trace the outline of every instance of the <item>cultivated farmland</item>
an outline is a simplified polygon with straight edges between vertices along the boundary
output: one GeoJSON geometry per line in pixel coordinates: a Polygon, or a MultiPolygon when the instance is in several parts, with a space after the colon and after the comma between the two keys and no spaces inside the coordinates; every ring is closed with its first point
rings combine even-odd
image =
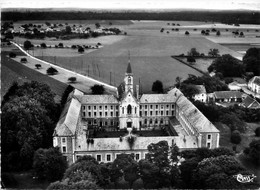
{"type": "MultiPolygon", "coordinates": [[[[141,83],[143,92],[150,92],[152,84],[155,80],[161,80],[166,88],[173,85],[177,76],[185,78],[190,74],[199,76],[201,73],[182,63],[170,57],[173,55],[186,54],[191,48],[195,48],[201,53],[208,54],[209,50],[214,48],[218,49],[220,54],[229,54],[241,60],[243,55],[219,44],[222,38],[231,41],[235,39],[244,40],[250,39],[258,33],[251,27],[247,34],[246,26],[241,27],[245,34],[245,38],[235,38],[230,31],[226,31],[225,26],[202,22],[170,21],[127,21],[129,22],[115,23],[117,27],[127,32],[127,35],[105,36],[87,39],[65,40],[55,40],[51,39],[43,40],[29,40],[34,44],[38,45],[43,42],[49,45],[56,45],[61,42],[66,46],[77,45],[94,45],[99,42],[103,45],[97,49],[85,49],[84,54],[79,54],[76,49],[65,48],[61,49],[52,48],[48,49],[35,48],[34,55],[38,57],[64,67],[92,77],[111,84],[117,86],[122,82],[128,61],[128,52],[130,52],[130,59],[136,84],[141,83]],[[200,33],[202,29],[211,28],[218,27],[222,36],[216,37],[216,32],[210,32],[210,36],[205,37],[200,33]],[[165,29],[164,32],[160,32],[161,27],[165,29]],[[190,35],[183,34],[188,30],[190,35]],[[172,28],[178,28],[177,32],[172,28]],[[212,42],[215,40],[217,43],[212,42]]],[[[210,64],[208,61],[204,63],[197,62],[196,67],[204,70],[210,64]]],[[[24,39],[20,38],[16,38],[17,42],[22,44],[24,39]]],[[[229,30],[234,30],[238,28],[228,26],[229,30]]],[[[260,39],[253,37],[256,41],[260,39]]],[[[77,26],[79,23],[74,22],[77,26]]],[[[102,25],[102,21],[98,22],[102,25]]],[[[93,24],[94,22],[88,24],[93,24]]]]}

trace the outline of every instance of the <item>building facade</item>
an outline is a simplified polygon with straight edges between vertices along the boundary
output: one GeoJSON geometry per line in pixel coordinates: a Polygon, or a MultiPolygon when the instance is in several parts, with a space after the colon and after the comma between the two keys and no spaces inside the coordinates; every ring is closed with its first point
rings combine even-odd
{"type": "Polygon", "coordinates": [[[253,92],[257,94],[260,94],[260,76],[254,76],[253,78],[249,80],[248,84],[248,88],[253,92]]]}
{"type": "Polygon", "coordinates": [[[118,154],[125,153],[134,153],[136,160],[143,159],[148,152],[146,147],[152,143],[156,143],[162,140],[167,141],[169,145],[176,143],[180,150],[193,149],[200,147],[217,148],[219,145],[219,132],[215,127],[176,87],[165,94],[143,94],[140,97],[138,87],[134,95],[133,75],[130,62],[129,61],[124,80],[124,90],[122,94],[117,97],[113,95],[85,95],[81,92],[75,89],[68,97],[67,102],[55,129],[53,137],[53,145],[60,147],[63,154],[67,159],[69,163],[75,162],[78,157],[85,155],[91,155],[101,162],[112,162],[118,154]],[[129,138],[134,138],[133,143],[129,143],[129,138]]]}

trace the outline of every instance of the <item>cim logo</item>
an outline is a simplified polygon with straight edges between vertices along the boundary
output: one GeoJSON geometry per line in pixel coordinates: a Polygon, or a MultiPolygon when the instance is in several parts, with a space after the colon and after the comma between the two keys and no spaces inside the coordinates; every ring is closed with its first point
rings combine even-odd
{"type": "Polygon", "coordinates": [[[253,182],[254,178],[258,177],[253,174],[251,175],[246,175],[238,174],[233,176],[237,179],[238,182],[242,183],[246,183],[253,182]]]}

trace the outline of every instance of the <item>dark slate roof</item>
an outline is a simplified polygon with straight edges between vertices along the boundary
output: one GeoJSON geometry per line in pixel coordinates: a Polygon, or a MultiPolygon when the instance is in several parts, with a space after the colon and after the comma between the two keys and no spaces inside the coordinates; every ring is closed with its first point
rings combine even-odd
{"type": "Polygon", "coordinates": [[[118,101],[114,95],[85,95],[81,97],[81,103],[84,104],[118,104],[118,101]]]}
{"type": "Polygon", "coordinates": [[[247,96],[243,101],[241,104],[243,107],[255,109],[259,109],[260,107],[260,103],[256,101],[256,100],[249,96],[247,96]]]}
{"type": "Polygon", "coordinates": [[[129,60],[126,72],[127,73],[131,74],[132,72],[130,61],[129,60]]]}
{"type": "Polygon", "coordinates": [[[217,91],[213,93],[215,97],[215,98],[219,99],[219,98],[223,99],[228,98],[242,98],[242,97],[244,93],[243,93],[239,91],[217,91]]]}
{"type": "Polygon", "coordinates": [[[63,136],[71,136],[75,135],[78,119],[78,118],[80,114],[81,104],[76,95],[82,95],[84,94],[76,89],[73,91],[72,91],[68,97],[67,101],[65,105],[59,120],[56,126],[54,133],[54,135],[63,136]]]}
{"type": "Polygon", "coordinates": [[[186,120],[192,124],[195,129],[199,132],[219,132],[219,131],[204,115],[188,100],[184,95],[180,95],[180,97],[178,97],[176,103],[180,110],[178,110],[184,114],[182,115],[185,115],[186,120]]]}

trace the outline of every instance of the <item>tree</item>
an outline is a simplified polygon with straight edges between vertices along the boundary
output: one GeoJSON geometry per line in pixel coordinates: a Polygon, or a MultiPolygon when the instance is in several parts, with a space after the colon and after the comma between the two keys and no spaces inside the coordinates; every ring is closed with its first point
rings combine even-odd
{"type": "Polygon", "coordinates": [[[45,43],[41,43],[41,48],[47,48],[47,45],[45,43]]]}
{"type": "Polygon", "coordinates": [[[16,54],[12,52],[10,52],[9,55],[10,58],[15,58],[16,56],[16,54]]]}
{"type": "Polygon", "coordinates": [[[71,34],[71,27],[70,26],[66,26],[65,29],[65,33],[67,34],[71,34]]]}
{"type": "Polygon", "coordinates": [[[69,76],[68,81],[72,83],[76,82],[77,78],[75,77],[70,77],[69,76]]]}
{"type": "Polygon", "coordinates": [[[240,164],[233,156],[229,156],[223,155],[224,156],[213,157],[204,159],[200,162],[198,164],[196,168],[192,173],[192,179],[191,181],[193,188],[236,188],[241,187],[241,183],[240,183],[232,176],[244,171],[246,170],[240,165],[240,164]]]}
{"type": "Polygon", "coordinates": [[[35,64],[35,66],[38,70],[39,69],[41,68],[41,64],[35,64]]]}
{"type": "Polygon", "coordinates": [[[91,87],[92,93],[93,94],[97,95],[100,94],[104,94],[105,90],[103,85],[99,85],[95,84],[95,85],[91,87]]]}
{"type": "Polygon", "coordinates": [[[176,82],[175,86],[178,88],[180,88],[182,78],[178,76],[177,78],[176,76],[175,82],[176,82]]]}
{"type": "Polygon", "coordinates": [[[222,56],[214,60],[212,64],[209,66],[208,71],[211,72],[213,71],[222,73],[224,77],[241,77],[244,72],[244,68],[242,64],[239,63],[237,59],[228,54],[224,55],[222,55],[222,56]]]}
{"type": "Polygon", "coordinates": [[[255,130],[255,135],[256,137],[260,137],[260,127],[257,127],[255,130]]]}
{"type": "Polygon", "coordinates": [[[84,48],[81,46],[79,46],[78,51],[80,53],[84,53],[84,48]]]}
{"type": "Polygon", "coordinates": [[[171,183],[170,176],[170,161],[168,157],[170,156],[169,153],[169,149],[168,142],[166,141],[161,141],[157,143],[156,144],[152,143],[147,147],[148,149],[147,160],[153,164],[158,167],[159,170],[157,175],[158,187],[158,188],[165,187],[169,187],[171,183]]]}
{"type": "Polygon", "coordinates": [[[64,180],[68,179],[68,183],[71,184],[81,182],[79,181],[84,180],[85,176],[88,180],[88,175],[85,175],[90,173],[91,175],[98,185],[103,186],[107,184],[106,180],[104,180],[104,178],[101,172],[101,168],[99,164],[96,160],[96,159],[90,156],[83,156],[83,157],[79,159],[67,169],[64,175],[63,180],[64,180]]]}
{"type": "Polygon", "coordinates": [[[230,139],[232,143],[237,145],[238,143],[239,145],[242,139],[239,131],[236,130],[232,132],[231,135],[230,139]]]}
{"type": "Polygon", "coordinates": [[[49,67],[46,72],[47,72],[48,75],[54,75],[58,73],[58,72],[55,68],[51,67],[49,67]]]}
{"type": "Polygon", "coordinates": [[[205,30],[202,30],[201,33],[203,35],[205,35],[205,30]]]}
{"type": "Polygon", "coordinates": [[[2,123],[2,135],[5,135],[2,139],[2,148],[3,156],[7,155],[13,151],[18,151],[20,160],[20,163],[5,163],[6,167],[12,164],[22,164],[17,166],[19,168],[25,168],[27,169],[31,167],[33,155],[35,150],[41,147],[47,147],[44,144],[45,138],[49,138],[47,134],[47,129],[54,125],[51,120],[47,115],[46,111],[37,100],[33,99],[24,96],[22,97],[17,97],[8,102],[3,106],[2,123]]]}
{"type": "Polygon", "coordinates": [[[187,62],[191,63],[195,63],[196,61],[194,57],[189,56],[188,58],[187,56],[187,62]]]}
{"type": "Polygon", "coordinates": [[[163,85],[161,81],[157,80],[153,83],[152,87],[152,91],[155,92],[159,93],[163,93],[164,89],[163,91],[163,85]]]}
{"type": "MultiPolygon", "coordinates": [[[[111,169],[115,171],[120,171],[122,172],[117,174],[119,174],[118,177],[120,176],[124,176],[124,179],[129,183],[129,187],[132,188],[133,183],[139,178],[138,169],[138,164],[134,159],[134,154],[130,155],[126,154],[120,154],[114,161],[112,164],[112,168],[111,169]]],[[[117,180],[114,181],[117,182],[117,180]]]]}
{"type": "Polygon", "coordinates": [[[78,172],[80,174],[79,179],[78,181],[74,182],[70,182],[69,179],[65,179],[62,181],[57,181],[53,183],[50,184],[47,189],[49,190],[66,189],[100,189],[100,188],[96,183],[96,182],[93,178],[91,174],[92,173],[86,172],[82,173],[81,174],[80,171],[76,171],[75,174],[76,175],[78,176],[78,172]]]}
{"type": "Polygon", "coordinates": [[[220,36],[221,35],[220,31],[217,31],[216,34],[218,36],[220,36]]]}
{"type": "Polygon", "coordinates": [[[189,57],[190,56],[193,57],[200,56],[200,53],[195,49],[197,48],[191,48],[191,50],[187,53],[189,57]]]}
{"type": "Polygon", "coordinates": [[[26,40],[24,43],[24,46],[25,50],[28,50],[33,47],[33,46],[30,41],[26,40]]]}
{"type": "Polygon", "coordinates": [[[180,88],[181,92],[188,98],[191,100],[193,100],[193,98],[197,93],[198,95],[199,91],[194,85],[186,84],[185,83],[181,85],[180,88]]]}
{"type": "Polygon", "coordinates": [[[243,58],[243,64],[245,67],[245,71],[248,72],[253,72],[255,76],[259,76],[260,74],[260,50],[256,48],[249,48],[246,53],[244,57],[243,58]]]}
{"type": "Polygon", "coordinates": [[[248,146],[244,151],[245,155],[247,155],[252,162],[257,166],[259,167],[260,165],[260,140],[254,140],[249,144],[249,148],[248,146]]]}
{"type": "Polygon", "coordinates": [[[159,169],[156,165],[152,163],[147,160],[144,159],[139,161],[139,166],[140,176],[143,182],[144,186],[144,188],[155,188],[157,185],[157,175],[159,171],[159,169]]]}
{"type": "Polygon", "coordinates": [[[6,135],[2,139],[2,151],[4,160],[8,162],[4,165],[7,167],[17,167],[18,170],[24,167],[28,168],[31,167],[32,159],[34,150],[35,150],[41,147],[46,148],[52,146],[52,136],[54,129],[54,122],[56,122],[60,114],[57,106],[54,100],[54,94],[47,85],[33,81],[19,86],[15,82],[11,87],[4,97],[2,104],[2,110],[6,110],[2,115],[2,134],[6,135]]]}
{"type": "Polygon", "coordinates": [[[208,56],[215,57],[219,57],[220,55],[219,54],[219,50],[214,48],[212,49],[210,49],[209,53],[208,51],[208,56]]]}
{"type": "Polygon", "coordinates": [[[180,165],[181,177],[181,178],[183,182],[183,188],[192,188],[191,180],[192,178],[193,170],[195,170],[199,162],[199,159],[196,157],[188,159],[181,163],[183,164],[180,165]]]}
{"type": "Polygon", "coordinates": [[[63,43],[59,43],[58,46],[59,48],[63,48],[64,47],[63,43]]]}
{"type": "Polygon", "coordinates": [[[27,63],[27,59],[25,58],[21,58],[20,62],[23,63],[27,63]]]}
{"type": "Polygon", "coordinates": [[[43,149],[41,148],[37,150],[34,154],[33,164],[33,168],[37,176],[41,179],[46,179],[50,181],[52,181],[61,180],[65,171],[67,167],[67,163],[60,151],[61,150],[57,147],[53,147],[48,149],[43,149]]]}
{"type": "Polygon", "coordinates": [[[96,28],[100,28],[101,25],[99,23],[95,23],[96,28]]]}
{"type": "Polygon", "coordinates": [[[185,35],[189,35],[189,32],[187,31],[186,30],[185,35]]]}

